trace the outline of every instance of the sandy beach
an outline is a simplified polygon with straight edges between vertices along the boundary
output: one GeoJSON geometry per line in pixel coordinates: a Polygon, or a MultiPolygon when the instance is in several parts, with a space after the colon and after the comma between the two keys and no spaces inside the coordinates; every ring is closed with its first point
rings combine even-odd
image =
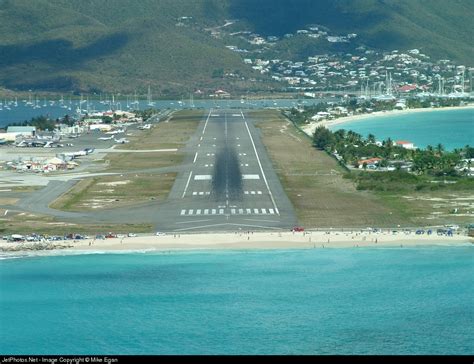
{"type": "Polygon", "coordinates": [[[474,104],[468,104],[470,105],[455,107],[433,108],[421,108],[402,110],[396,110],[375,112],[370,114],[362,114],[344,117],[339,118],[331,120],[324,120],[317,122],[311,122],[308,124],[301,127],[304,132],[310,136],[312,136],[316,127],[321,126],[330,127],[350,122],[365,120],[372,118],[377,118],[393,116],[400,115],[406,115],[415,113],[426,112],[448,111],[452,110],[467,109],[474,109],[474,104]]]}
{"type": "MultiPolygon", "coordinates": [[[[163,236],[145,236],[114,238],[102,240],[90,239],[72,241],[56,242],[56,248],[51,250],[88,251],[137,251],[156,250],[225,249],[297,249],[320,248],[352,248],[375,247],[405,247],[427,245],[452,246],[474,244],[474,239],[464,235],[444,236],[409,233],[402,232],[394,233],[388,231],[375,233],[371,232],[352,231],[317,232],[267,232],[180,234],[171,234],[163,236]]],[[[0,247],[3,251],[41,250],[32,248],[34,243],[11,243],[1,242],[0,247]]]]}

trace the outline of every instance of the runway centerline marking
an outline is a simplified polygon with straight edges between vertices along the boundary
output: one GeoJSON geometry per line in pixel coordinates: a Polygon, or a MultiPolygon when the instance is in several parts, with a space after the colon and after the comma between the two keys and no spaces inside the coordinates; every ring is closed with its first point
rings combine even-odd
{"type": "MultiPolygon", "coordinates": [[[[275,201],[272,193],[268,184],[260,159],[252,136],[249,129],[248,125],[246,121],[244,121],[248,133],[255,153],[257,160],[259,166],[267,189],[269,193],[271,199],[275,210],[278,216],[280,214],[275,201]]],[[[241,110],[241,114],[244,120],[245,120],[245,118],[241,110]]]]}

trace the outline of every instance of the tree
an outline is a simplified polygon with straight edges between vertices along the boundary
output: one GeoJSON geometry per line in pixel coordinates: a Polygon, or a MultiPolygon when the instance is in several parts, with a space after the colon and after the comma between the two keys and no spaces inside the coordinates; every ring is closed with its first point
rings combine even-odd
{"type": "Polygon", "coordinates": [[[474,158],[474,147],[470,147],[468,144],[465,148],[465,157],[466,159],[470,159],[474,158]]]}
{"type": "Polygon", "coordinates": [[[368,134],[367,140],[368,142],[373,144],[373,142],[374,144],[376,140],[374,135],[372,134],[368,134]]]}
{"type": "Polygon", "coordinates": [[[439,155],[441,155],[442,154],[444,150],[444,146],[440,143],[438,145],[437,143],[436,150],[439,155]]]}
{"type": "Polygon", "coordinates": [[[334,137],[331,131],[324,127],[325,126],[320,126],[315,129],[313,136],[313,145],[316,147],[320,149],[325,149],[333,143],[334,137]]]}

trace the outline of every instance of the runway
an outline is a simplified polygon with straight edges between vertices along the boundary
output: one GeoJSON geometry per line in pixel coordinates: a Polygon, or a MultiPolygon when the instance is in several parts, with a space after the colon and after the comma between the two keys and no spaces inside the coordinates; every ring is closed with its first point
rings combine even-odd
{"type": "Polygon", "coordinates": [[[292,207],[274,171],[258,132],[253,123],[241,110],[218,110],[209,110],[194,136],[187,145],[188,155],[184,169],[179,173],[169,197],[166,214],[160,211],[161,218],[156,228],[161,230],[186,231],[200,230],[211,231],[228,230],[283,229],[290,228],[296,224],[296,217],[292,207]]]}
{"type": "Polygon", "coordinates": [[[89,212],[66,212],[49,208],[49,204],[70,188],[80,179],[95,175],[88,173],[52,177],[44,188],[22,197],[16,206],[5,205],[4,208],[12,209],[19,208],[24,211],[45,214],[76,223],[107,223],[124,224],[151,223],[157,231],[170,232],[204,232],[274,230],[289,229],[298,223],[291,203],[286,195],[274,170],[271,162],[261,141],[259,130],[255,128],[252,120],[242,110],[229,110],[213,109],[206,113],[197,130],[185,146],[186,157],[181,165],[140,171],[134,170],[128,173],[165,172],[176,172],[177,176],[167,200],[161,203],[149,202],[136,206],[89,212]]]}

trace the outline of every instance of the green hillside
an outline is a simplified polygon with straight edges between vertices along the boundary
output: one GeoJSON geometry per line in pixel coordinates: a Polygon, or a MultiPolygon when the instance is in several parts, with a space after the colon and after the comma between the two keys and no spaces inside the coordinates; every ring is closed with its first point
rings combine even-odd
{"type": "MultiPolygon", "coordinates": [[[[436,58],[448,58],[472,65],[474,57],[474,48],[471,43],[474,38],[474,29],[472,21],[474,14],[474,1],[468,0],[302,0],[261,0],[257,2],[252,0],[232,0],[228,11],[235,17],[244,20],[255,31],[261,34],[281,36],[286,33],[292,33],[309,24],[323,25],[338,33],[357,33],[364,43],[372,47],[389,50],[400,48],[417,48],[436,58]]],[[[306,47],[313,48],[314,42],[307,42],[306,47]]]]}
{"type": "MultiPolygon", "coordinates": [[[[204,29],[224,24],[225,19],[239,19],[238,25],[265,35],[281,35],[311,24],[325,25],[337,33],[358,33],[360,40],[372,47],[384,49],[405,48],[419,48],[433,57],[454,59],[470,65],[474,55],[471,43],[474,38],[471,18],[474,13],[474,3],[469,0],[397,0],[191,0],[79,0],[0,0],[0,89],[91,92],[116,91],[125,93],[144,92],[150,84],[155,94],[178,95],[198,89],[209,90],[224,88],[231,90],[253,90],[269,87],[268,79],[243,63],[240,55],[225,48],[224,40],[214,38],[204,29]],[[179,17],[191,17],[180,22],[179,17]],[[223,77],[228,72],[235,76],[223,77]]],[[[327,44],[296,37],[279,44],[275,51],[285,57],[303,57],[326,50],[327,44]]]]}
{"type": "Polygon", "coordinates": [[[0,83],[7,88],[22,90],[33,89],[67,91],[72,89],[86,92],[107,90],[131,93],[137,90],[142,93],[150,84],[156,93],[176,94],[202,88],[215,88],[235,84],[237,88],[247,86],[238,80],[224,80],[213,75],[227,71],[254,78],[252,70],[244,66],[239,56],[228,50],[218,41],[212,38],[205,32],[196,30],[196,23],[201,27],[210,23],[200,13],[219,15],[220,9],[211,2],[205,1],[198,3],[185,1],[179,2],[169,0],[136,2],[128,0],[99,1],[95,0],[68,1],[64,0],[2,0],[0,4],[0,54],[0,83]],[[193,16],[189,25],[178,27],[176,19],[181,16],[193,16]]]}

